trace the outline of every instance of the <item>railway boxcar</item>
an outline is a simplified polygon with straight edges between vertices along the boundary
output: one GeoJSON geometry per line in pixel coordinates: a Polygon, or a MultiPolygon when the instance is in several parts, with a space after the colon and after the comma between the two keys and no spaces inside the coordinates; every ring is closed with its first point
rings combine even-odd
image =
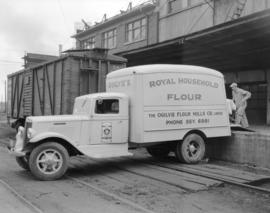
{"type": "Polygon", "coordinates": [[[84,51],[71,51],[55,60],[49,61],[15,73],[8,76],[8,117],[17,120],[13,123],[13,127],[17,127],[24,124],[26,116],[71,114],[72,112],[75,97],[86,94],[105,91],[105,78],[108,73],[114,70],[125,67],[126,63],[126,59],[116,56],[107,54],[105,49],[96,49],[84,51]]]}

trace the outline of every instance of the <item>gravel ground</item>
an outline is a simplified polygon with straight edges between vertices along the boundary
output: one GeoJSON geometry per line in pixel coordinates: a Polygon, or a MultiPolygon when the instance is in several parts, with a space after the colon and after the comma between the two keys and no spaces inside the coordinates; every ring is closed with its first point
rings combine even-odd
{"type": "MultiPolygon", "coordinates": [[[[250,190],[228,185],[214,187],[196,192],[192,192],[167,184],[125,171],[114,169],[109,164],[101,166],[97,163],[94,168],[89,167],[89,160],[84,160],[72,159],[77,161],[76,166],[71,164],[68,174],[78,179],[123,198],[126,199],[154,212],[166,212],[171,213],[176,212],[187,213],[212,212],[231,213],[235,212],[252,213],[266,213],[270,212],[270,196],[250,190]]],[[[0,123],[0,179],[4,181],[12,187],[21,195],[32,203],[44,212],[144,212],[116,199],[77,182],[67,177],[57,181],[44,182],[35,180],[30,172],[22,170],[15,162],[14,157],[10,156],[3,145],[8,143],[8,139],[14,137],[15,131],[11,129],[5,124],[0,123]]],[[[269,171],[246,167],[245,165],[240,165],[221,162],[217,162],[218,165],[223,165],[264,174],[270,175],[269,171]]],[[[18,203],[17,198],[8,194],[5,190],[0,188],[0,206],[4,203],[18,203]]],[[[22,207],[19,212],[28,212],[28,208],[22,207]]],[[[146,154],[143,150],[138,152],[146,154]]]]}

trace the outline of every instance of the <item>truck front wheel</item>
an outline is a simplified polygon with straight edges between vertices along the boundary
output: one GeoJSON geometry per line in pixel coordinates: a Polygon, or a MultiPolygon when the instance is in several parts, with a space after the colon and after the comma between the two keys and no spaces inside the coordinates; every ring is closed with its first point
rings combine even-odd
{"type": "Polygon", "coordinates": [[[146,148],[149,154],[154,157],[157,158],[163,158],[167,157],[170,152],[170,148],[164,145],[154,145],[156,146],[151,146],[146,148]]]}
{"type": "Polygon", "coordinates": [[[185,163],[190,163],[194,164],[197,163],[203,159],[205,154],[205,143],[203,138],[199,135],[195,133],[193,133],[186,136],[183,141],[179,141],[177,144],[175,152],[175,154],[178,160],[185,163]]]}
{"type": "Polygon", "coordinates": [[[68,167],[69,155],[65,147],[58,143],[52,142],[48,142],[37,146],[32,151],[29,158],[29,166],[32,173],[37,179],[42,180],[55,180],[61,178],[65,173],[68,167]]]}

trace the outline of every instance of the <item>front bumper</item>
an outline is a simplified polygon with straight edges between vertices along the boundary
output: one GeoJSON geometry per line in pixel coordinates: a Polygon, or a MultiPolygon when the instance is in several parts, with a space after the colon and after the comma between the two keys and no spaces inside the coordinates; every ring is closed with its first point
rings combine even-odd
{"type": "Polygon", "coordinates": [[[22,149],[24,149],[25,141],[24,142],[25,136],[25,129],[23,127],[19,127],[18,133],[16,135],[16,141],[10,139],[10,142],[8,146],[7,147],[9,151],[10,154],[17,157],[21,157],[26,155],[26,152],[22,149]]]}
{"type": "Polygon", "coordinates": [[[18,157],[22,157],[26,155],[26,152],[18,150],[17,151],[14,147],[8,146],[7,147],[8,149],[10,154],[13,156],[18,157]]]}

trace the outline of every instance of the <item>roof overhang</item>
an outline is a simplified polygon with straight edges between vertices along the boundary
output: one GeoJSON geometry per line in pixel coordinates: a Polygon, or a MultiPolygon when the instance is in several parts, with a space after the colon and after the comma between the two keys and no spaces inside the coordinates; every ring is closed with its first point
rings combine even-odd
{"type": "Polygon", "coordinates": [[[265,10],[260,12],[218,25],[201,31],[160,43],[146,47],[120,53],[120,54],[129,60],[129,65],[133,65],[155,63],[164,63],[187,64],[204,66],[223,71],[232,70],[262,69],[270,67],[270,10],[265,10]]]}

